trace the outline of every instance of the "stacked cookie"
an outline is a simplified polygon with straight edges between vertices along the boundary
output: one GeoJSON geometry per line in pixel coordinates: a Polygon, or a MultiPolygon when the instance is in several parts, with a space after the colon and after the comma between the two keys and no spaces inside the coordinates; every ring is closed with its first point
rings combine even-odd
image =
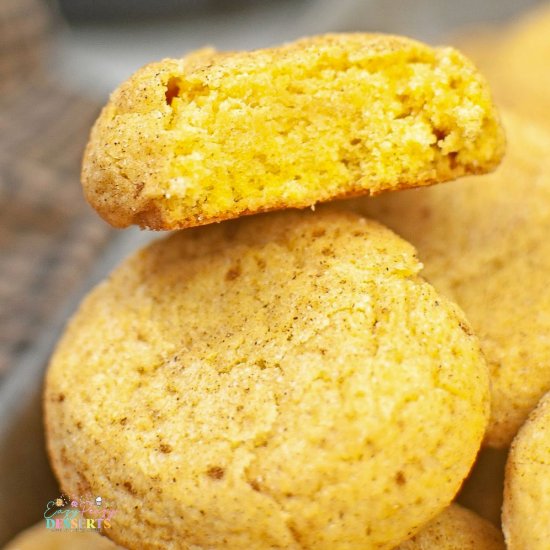
{"type": "MultiPolygon", "coordinates": [[[[89,202],[115,227],[135,223],[152,229],[182,229],[129,258],[84,300],[53,355],[46,382],[45,407],[49,453],[63,490],[70,494],[97,493],[118,506],[109,537],[128,548],[237,549],[343,549],[440,547],[467,524],[472,547],[501,548],[499,534],[458,508],[447,509],[476,457],[489,419],[489,375],[480,343],[462,312],[421,277],[415,249],[387,228],[363,215],[371,202],[316,204],[347,196],[418,187],[492,170],[502,158],[504,137],[487,85],[470,62],[452,48],[433,49],[405,38],[360,34],[321,36],[274,49],[228,55],[205,50],[182,60],[167,60],[142,69],[114,93],[95,126],[84,158],[83,183],[89,202]]],[[[417,215],[416,205],[401,218],[417,215]]]]}

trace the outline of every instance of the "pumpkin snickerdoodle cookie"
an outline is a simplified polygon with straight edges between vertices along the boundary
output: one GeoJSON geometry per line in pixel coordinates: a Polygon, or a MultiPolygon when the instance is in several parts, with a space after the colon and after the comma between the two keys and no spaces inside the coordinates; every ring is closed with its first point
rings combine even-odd
{"type": "Polygon", "coordinates": [[[89,201],[107,221],[118,228],[134,224],[153,229],[174,229],[200,225],[266,210],[309,206],[334,198],[432,184],[465,175],[490,171],[499,163],[503,153],[504,138],[486,82],[468,60],[453,48],[433,48],[407,38],[378,34],[333,34],[304,39],[280,47],[249,52],[219,53],[207,49],[182,59],[168,59],[143,67],[115,91],[93,129],[83,163],[83,187],[89,201]]]}
{"type": "Polygon", "coordinates": [[[88,296],[71,322],[52,359],[46,382],[45,405],[48,444],[52,463],[65,492],[92,491],[117,504],[118,512],[108,535],[130,549],[208,548],[213,549],[391,549],[448,506],[473,462],[485,430],[488,413],[488,375],[482,353],[461,312],[421,278],[414,249],[383,226],[356,215],[321,208],[316,212],[286,212],[266,214],[179,232],[144,249],[124,263],[88,296]]]}

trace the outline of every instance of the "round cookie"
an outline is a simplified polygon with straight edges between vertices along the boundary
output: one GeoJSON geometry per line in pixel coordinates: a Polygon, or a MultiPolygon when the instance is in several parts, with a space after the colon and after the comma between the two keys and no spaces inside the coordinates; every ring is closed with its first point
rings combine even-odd
{"type": "Polygon", "coordinates": [[[47,438],[52,464],[65,492],[101,494],[119,510],[108,534],[128,548],[153,549],[200,547],[225,550],[393,548],[449,504],[474,461],[488,418],[488,376],[482,353],[461,312],[418,276],[421,266],[412,247],[384,227],[353,214],[321,210],[256,216],[184,231],[157,242],[130,258],[88,296],[71,322],[52,359],[46,381],[45,404],[47,438]]]}
{"type": "Polygon", "coordinates": [[[494,525],[478,516],[469,510],[456,504],[452,504],[434,519],[427,524],[420,532],[409,540],[399,545],[395,550],[506,550],[502,534],[494,525]]]}
{"type": "Polygon", "coordinates": [[[510,550],[547,550],[550,538],[550,392],[543,398],[519,432],[512,445],[506,467],[503,513],[502,518],[507,547],[510,550]]]}
{"type": "Polygon", "coordinates": [[[491,419],[486,438],[488,446],[504,447],[510,444],[514,436],[543,394],[550,390],[550,290],[548,275],[550,271],[550,165],[550,134],[526,120],[507,112],[504,119],[509,141],[507,155],[501,167],[493,174],[429,188],[388,194],[379,198],[350,201],[348,206],[380,220],[416,246],[425,268],[424,275],[436,288],[463,308],[481,342],[490,368],[492,387],[491,419]]]}
{"type": "Polygon", "coordinates": [[[3,548],[3,550],[114,550],[123,550],[107,538],[96,533],[72,531],[58,531],[46,529],[43,522],[41,522],[27,529],[18,535],[3,548]]]}
{"type": "Polygon", "coordinates": [[[154,229],[174,229],[200,225],[262,211],[309,206],[341,196],[378,193],[384,190],[432,184],[468,174],[490,172],[501,160],[505,141],[486,81],[468,60],[451,48],[432,48],[407,38],[376,34],[332,34],[305,39],[276,48],[253,51],[218,54],[212,50],[201,51],[183,59],[167,59],[142,68],[116,90],[95,125],[84,157],[82,179],[85,193],[92,206],[111,224],[120,228],[133,224],[154,229]]]}

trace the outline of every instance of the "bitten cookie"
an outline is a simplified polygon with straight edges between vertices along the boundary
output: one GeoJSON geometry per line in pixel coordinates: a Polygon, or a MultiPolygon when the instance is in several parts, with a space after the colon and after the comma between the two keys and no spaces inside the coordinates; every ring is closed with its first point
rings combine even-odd
{"type": "Polygon", "coordinates": [[[109,536],[130,549],[210,548],[215,549],[355,550],[393,548],[450,503],[474,460],[488,420],[488,375],[482,353],[461,312],[421,279],[414,249],[383,226],[352,214],[320,210],[316,212],[286,212],[251,217],[181,232],[155,243],[128,260],[90,294],[70,324],[53,357],[47,377],[45,400],[47,436],[52,463],[64,492],[96,492],[118,506],[109,536]]]}
{"type": "Polygon", "coordinates": [[[503,514],[503,526],[508,550],[548,550],[550,538],[550,392],[541,401],[519,432],[512,445],[506,468],[503,514]]]}
{"type": "Polygon", "coordinates": [[[3,550],[124,550],[106,538],[96,533],[47,530],[42,522],[27,529],[21,533],[5,546],[4,545],[3,550]]]}
{"type": "Polygon", "coordinates": [[[509,142],[507,155],[502,165],[494,174],[430,188],[391,194],[378,198],[351,201],[351,206],[381,221],[415,245],[425,266],[424,276],[440,291],[462,307],[480,339],[489,364],[492,383],[492,416],[486,438],[487,445],[498,447],[507,446],[538,401],[550,388],[550,238],[550,134],[525,120],[508,113],[504,120],[509,142]]]}
{"type": "Polygon", "coordinates": [[[470,62],[453,48],[433,48],[407,38],[375,34],[336,34],[310,38],[276,48],[247,52],[220,54],[208,49],[182,59],[168,59],[142,68],[115,91],[93,129],[83,162],[82,180],[87,199],[109,223],[120,228],[133,224],[154,229],[172,229],[200,225],[266,210],[310,206],[333,198],[431,184],[467,174],[490,172],[499,162],[503,152],[503,134],[485,81],[470,62]]]}
{"type": "Polygon", "coordinates": [[[493,525],[469,510],[453,503],[433,520],[426,525],[419,533],[397,547],[395,550],[505,550],[504,540],[501,532],[493,525]]]}

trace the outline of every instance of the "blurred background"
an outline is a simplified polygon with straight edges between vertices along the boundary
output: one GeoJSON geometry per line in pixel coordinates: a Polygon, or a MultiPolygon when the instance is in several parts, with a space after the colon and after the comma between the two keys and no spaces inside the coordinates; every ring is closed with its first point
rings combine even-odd
{"type": "Polygon", "coordinates": [[[40,401],[44,369],[58,335],[85,292],[134,249],[156,236],[133,229],[118,231],[110,229],[85,203],[79,185],[80,160],[90,127],[111,91],[142,64],[208,45],[223,49],[248,49],[272,45],[305,35],[333,31],[380,31],[403,34],[434,43],[451,43],[463,28],[501,25],[542,2],[533,0],[321,0],[58,0],[0,0],[0,545],[22,528],[41,519],[45,503],[58,493],[45,456],[40,401]]]}
{"type": "Polygon", "coordinates": [[[93,95],[104,95],[142,64],[168,56],[179,56],[186,51],[208,45],[223,49],[250,49],[272,45],[305,35],[333,31],[381,31],[407,35],[430,41],[445,40],[448,32],[459,27],[504,21],[535,4],[535,0],[382,0],[126,0],[59,0],[59,11],[66,23],[59,34],[54,59],[63,76],[93,95]]]}

